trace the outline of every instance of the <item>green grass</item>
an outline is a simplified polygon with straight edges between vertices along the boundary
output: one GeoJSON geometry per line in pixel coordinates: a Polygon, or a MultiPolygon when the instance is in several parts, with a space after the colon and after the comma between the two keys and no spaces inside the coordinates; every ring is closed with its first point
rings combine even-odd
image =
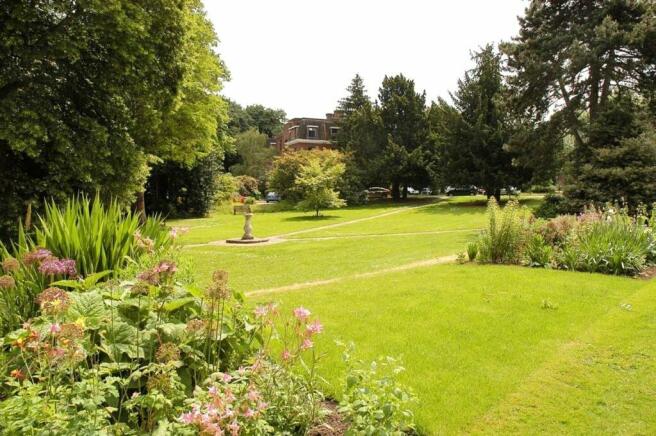
{"type": "MultiPolygon", "coordinates": [[[[359,356],[369,360],[383,355],[402,356],[407,370],[401,380],[414,389],[420,400],[415,410],[421,432],[428,434],[479,433],[504,434],[656,434],[656,386],[656,284],[627,278],[517,267],[458,265],[422,267],[386,273],[382,270],[464,251],[467,242],[485,225],[485,198],[460,197],[384,216],[375,216],[397,209],[396,205],[384,204],[328,212],[320,221],[298,212],[261,213],[255,216],[255,234],[265,236],[301,231],[278,244],[255,247],[200,246],[183,248],[195,261],[195,275],[203,285],[213,269],[228,269],[232,287],[245,292],[321,280],[334,280],[330,284],[251,296],[250,302],[279,301],[286,312],[299,305],[308,307],[325,323],[326,331],[318,344],[326,354],[321,371],[329,382],[328,391],[339,397],[343,370],[334,340],[355,341],[359,356]],[[355,275],[375,271],[379,273],[365,278],[355,275]],[[332,224],[341,224],[330,228],[318,228],[332,224]]],[[[183,242],[190,245],[240,235],[243,217],[218,214],[206,219],[181,221],[175,224],[193,227],[183,242]]],[[[534,208],[539,202],[539,197],[523,197],[523,204],[534,208]]]]}
{"type": "MultiPolygon", "coordinates": [[[[322,211],[321,216],[315,218],[314,213],[305,213],[294,210],[278,212],[256,212],[253,220],[254,234],[259,237],[265,237],[283,234],[321,226],[336,224],[352,220],[364,218],[379,214],[426,204],[433,200],[427,199],[418,199],[402,203],[396,203],[386,202],[348,208],[322,211]]],[[[209,218],[170,220],[166,223],[172,226],[187,227],[190,231],[179,239],[182,244],[198,244],[230,238],[239,237],[243,234],[244,217],[240,214],[234,215],[224,211],[211,214],[209,218]]]]}
{"type": "Polygon", "coordinates": [[[415,261],[450,255],[465,246],[474,236],[476,232],[455,232],[440,234],[401,236],[389,236],[373,238],[343,238],[319,241],[309,240],[297,240],[259,247],[205,246],[184,249],[194,258],[194,272],[199,283],[206,284],[213,270],[224,269],[230,273],[232,287],[243,292],[316,280],[323,280],[398,266],[415,261]]]}
{"type": "Polygon", "coordinates": [[[467,432],[477,429],[496,434],[541,432],[547,423],[554,433],[583,432],[591,425],[600,432],[613,432],[614,426],[604,427],[603,414],[593,414],[595,408],[611,413],[620,410],[608,423],[627,424],[627,428],[656,431],[653,416],[641,418],[633,414],[655,407],[654,372],[637,368],[648,361],[652,370],[654,357],[653,335],[656,328],[653,312],[653,301],[635,313],[618,313],[620,304],[633,302],[644,282],[625,278],[514,267],[451,265],[418,269],[363,279],[355,279],[307,290],[257,297],[257,301],[277,300],[285,311],[300,305],[310,308],[325,324],[327,332],[319,344],[328,354],[323,364],[323,374],[331,383],[332,388],[338,395],[341,375],[339,352],[332,342],[337,339],[355,342],[361,356],[368,359],[383,355],[402,356],[407,370],[402,380],[414,389],[420,400],[416,415],[421,429],[428,434],[467,432]],[[604,392],[625,389],[623,383],[630,383],[630,392],[616,392],[613,399],[629,399],[635,390],[643,394],[632,402],[641,402],[637,409],[628,404],[600,406],[604,392]],[[596,338],[602,342],[611,340],[622,346],[614,354],[601,345],[598,351],[586,344],[596,338]],[[552,378],[554,374],[569,378],[569,385],[564,387],[552,378]],[[580,375],[591,385],[589,390],[577,388],[580,375]],[[551,417],[558,412],[572,418],[561,423],[551,417]],[[642,356],[637,343],[652,343],[642,356]],[[542,309],[542,300],[547,300],[558,309],[542,309]],[[624,343],[624,336],[631,337],[632,332],[638,335],[631,343],[624,343]],[[568,397],[568,389],[574,389],[582,398],[568,397]],[[597,372],[589,375],[585,369],[589,363],[597,372]],[[622,319],[637,321],[624,327],[622,319]],[[488,420],[498,426],[497,431],[487,425],[488,420]],[[646,381],[652,381],[650,386],[641,386],[646,381]],[[636,327],[649,331],[635,332],[636,327]],[[546,388],[554,394],[542,392],[546,388]]]}

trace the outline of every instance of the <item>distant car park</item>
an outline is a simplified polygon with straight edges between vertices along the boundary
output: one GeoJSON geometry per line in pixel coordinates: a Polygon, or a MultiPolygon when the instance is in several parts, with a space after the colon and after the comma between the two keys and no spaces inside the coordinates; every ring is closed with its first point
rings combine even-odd
{"type": "Polygon", "coordinates": [[[473,185],[464,185],[460,186],[447,186],[444,193],[448,196],[459,196],[472,195],[476,195],[480,192],[477,187],[473,185]]]}
{"type": "Polygon", "coordinates": [[[500,194],[503,195],[509,195],[516,196],[521,194],[521,190],[519,188],[510,186],[507,190],[506,188],[501,189],[500,194]]]}
{"type": "Polygon", "coordinates": [[[420,193],[422,195],[432,195],[432,192],[431,188],[426,187],[422,189],[420,193]]]}

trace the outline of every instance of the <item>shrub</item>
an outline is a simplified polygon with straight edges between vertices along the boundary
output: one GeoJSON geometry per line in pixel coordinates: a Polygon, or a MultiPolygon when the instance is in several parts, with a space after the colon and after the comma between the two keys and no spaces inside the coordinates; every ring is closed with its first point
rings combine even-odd
{"type": "Polygon", "coordinates": [[[222,154],[216,151],[199,160],[191,167],[184,164],[171,161],[164,162],[154,167],[146,185],[145,199],[148,210],[172,217],[197,217],[206,216],[215,204],[217,197],[220,193],[221,174],[223,169],[222,154]]]}
{"type": "Polygon", "coordinates": [[[467,246],[467,255],[470,262],[474,262],[476,258],[478,253],[478,244],[475,242],[470,242],[467,246]]]}
{"type": "Polygon", "coordinates": [[[570,212],[567,207],[565,198],[561,195],[550,193],[544,197],[542,202],[535,212],[535,216],[542,218],[553,218],[561,214],[570,212]]]}
{"type": "Polygon", "coordinates": [[[374,435],[384,434],[402,436],[414,430],[414,417],[410,407],[411,403],[415,401],[413,394],[405,387],[399,384],[398,375],[405,370],[395,359],[390,357],[382,358],[369,364],[353,361],[351,356],[353,348],[348,346],[343,355],[347,368],[344,395],[338,407],[339,412],[343,414],[349,424],[349,434],[374,435]]]}
{"type": "Polygon", "coordinates": [[[563,245],[576,229],[579,223],[576,216],[570,215],[560,215],[547,221],[539,227],[538,231],[541,235],[546,243],[555,246],[559,246],[563,245]]]}
{"type": "Polygon", "coordinates": [[[237,190],[238,194],[244,197],[249,197],[260,198],[260,192],[258,188],[259,184],[258,180],[252,177],[248,176],[236,176],[235,179],[237,186],[237,190]]]}
{"type": "Polygon", "coordinates": [[[479,261],[493,263],[519,263],[522,259],[523,252],[530,230],[529,222],[530,214],[526,209],[520,209],[518,203],[514,201],[509,201],[505,208],[501,209],[492,197],[488,204],[488,227],[481,235],[478,241],[479,252],[478,257],[479,261]]]}
{"type": "Polygon", "coordinates": [[[541,234],[537,233],[531,236],[526,247],[526,255],[529,266],[536,267],[548,267],[551,263],[553,252],[553,248],[545,242],[544,238],[541,234]]]}
{"type": "Polygon", "coordinates": [[[626,211],[609,208],[605,211],[590,210],[579,218],[580,224],[575,234],[563,248],[560,258],[560,263],[563,268],[575,270],[621,275],[633,275],[638,273],[646,266],[653,241],[645,226],[629,216],[626,211]]]}

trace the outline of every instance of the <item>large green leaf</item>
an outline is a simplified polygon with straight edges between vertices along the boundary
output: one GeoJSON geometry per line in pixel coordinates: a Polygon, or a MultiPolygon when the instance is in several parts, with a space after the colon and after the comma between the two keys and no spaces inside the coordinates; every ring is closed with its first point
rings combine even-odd
{"type": "Polygon", "coordinates": [[[102,332],[101,348],[113,361],[120,361],[123,355],[127,355],[130,359],[139,358],[143,358],[145,355],[143,348],[136,345],[137,329],[124,322],[115,320],[114,322],[109,324],[106,330],[102,332]]]}
{"type": "Polygon", "coordinates": [[[73,292],[69,294],[72,298],[73,302],[68,312],[68,316],[75,321],[81,320],[87,328],[98,329],[105,318],[109,316],[108,312],[101,295],[96,291],[92,292],[84,293],[77,293],[73,292]]]}

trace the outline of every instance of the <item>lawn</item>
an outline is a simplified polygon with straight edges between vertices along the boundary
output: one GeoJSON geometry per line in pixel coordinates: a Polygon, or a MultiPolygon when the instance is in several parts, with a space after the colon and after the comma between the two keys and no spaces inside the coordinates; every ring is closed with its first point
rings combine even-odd
{"type": "MultiPolygon", "coordinates": [[[[278,212],[266,212],[267,209],[274,209],[276,205],[263,206],[260,213],[256,211],[253,221],[254,234],[259,237],[266,237],[304,230],[315,227],[331,225],[424,205],[431,203],[432,198],[416,198],[403,203],[397,203],[385,202],[334,210],[324,211],[321,216],[315,217],[313,212],[305,213],[294,210],[290,210],[278,212]]],[[[179,240],[183,244],[198,244],[230,238],[239,237],[243,234],[244,217],[240,214],[234,215],[223,210],[214,213],[208,218],[169,220],[167,225],[185,227],[190,231],[179,240]]]]}
{"type": "Polygon", "coordinates": [[[414,389],[420,401],[416,409],[417,420],[423,433],[434,434],[480,431],[494,434],[525,433],[653,433],[656,429],[656,384],[654,335],[656,331],[654,285],[647,289],[645,282],[624,278],[513,267],[444,265],[361,279],[354,279],[311,289],[254,297],[256,301],[279,301],[284,311],[300,305],[310,308],[327,327],[320,345],[327,355],[323,364],[323,373],[338,396],[341,382],[340,352],[332,342],[336,339],[355,342],[361,358],[372,359],[382,355],[402,356],[406,369],[402,380],[414,389]],[[632,312],[621,308],[620,304],[633,304],[632,312]],[[545,300],[558,309],[542,308],[545,300]]]}
{"type": "MultiPolygon", "coordinates": [[[[656,283],[627,278],[518,267],[467,265],[425,265],[425,261],[459,253],[485,224],[485,199],[466,197],[428,203],[397,206],[377,205],[328,212],[329,218],[316,220],[298,212],[256,214],[256,233],[263,235],[285,235],[281,243],[255,247],[235,247],[195,244],[238,234],[241,217],[218,215],[203,220],[181,221],[176,224],[195,227],[186,238],[184,251],[193,257],[196,277],[204,284],[214,268],[227,269],[233,287],[250,295],[250,304],[277,300],[285,311],[300,305],[310,308],[327,327],[319,345],[325,353],[321,374],[329,381],[329,391],[339,398],[342,374],[339,351],[333,340],[354,341],[360,358],[371,359],[384,355],[401,356],[407,369],[401,380],[413,388],[419,399],[415,412],[421,432],[428,434],[479,433],[503,434],[508,433],[582,434],[601,433],[647,434],[656,432],[656,346],[653,340],[656,329],[656,283]]],[[[540,198],[524,197],[523,204],[535,207],[540,198]]]]}

